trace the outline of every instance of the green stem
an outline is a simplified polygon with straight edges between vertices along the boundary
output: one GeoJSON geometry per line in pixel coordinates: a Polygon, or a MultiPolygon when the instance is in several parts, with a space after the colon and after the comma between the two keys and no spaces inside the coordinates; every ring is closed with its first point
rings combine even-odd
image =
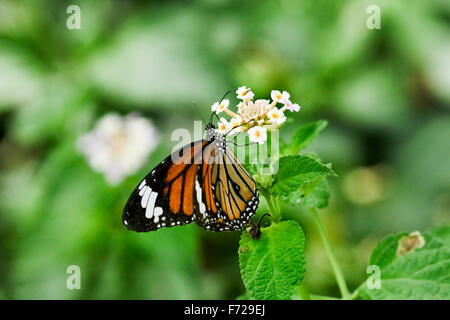
{"type": "Polygon", "coordinates": [[[351,295],[347,287],[343,274],[339,265],[335,257],[334,253],[327,236],[324,229],[323,225],[317,212],[314,208],[310,208],[311,213],[314,221],[318,230],[326,251],[328,255],[330,261],[336,278],[337,283],[343,299],[350,299],[351,295]]]}
{"type": "Polygon", "coordinates": [[[270,199],[271,205],[272,207],[271,212],[274,216],[274,221],[277,223],[281,221],[281,209],[279,205],[278,200],[275,196],[274,198],[271,194],[270,199]]]}
{"type": "Polygon", "coordinates": [[[305,284],[304,286],[304,281],[299,285],[297,286],[298,292],[302,300],[311,300],[311,298],[307,290],[305,284]]]}
{"type": "Polygon", "coordinates": [[[261,191],[261,193],[264,197],[268,205],[271,216],[272,217],[270,217],[273,223],[277,223],[280,222],[280,211],[276,204],[276,199],[275,199],[269,194],[267,192],[261,191]]]}
{"type": "Polygon", "coordinates": [[[359,294],[358,290],[355,290],[352,295],[351,294],[350,300],[355,300],[357,299],[359,294]]]}

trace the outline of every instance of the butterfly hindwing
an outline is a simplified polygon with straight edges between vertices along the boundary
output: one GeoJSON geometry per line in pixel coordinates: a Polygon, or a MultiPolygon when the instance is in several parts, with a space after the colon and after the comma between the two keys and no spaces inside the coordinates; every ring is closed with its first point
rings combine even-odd
{"type": "Polygon", "coordinates": [[[205,210],[199,214],[195,222],[202,227],[208,230],[217,231],[224,231],[241,230],[255,213],[259,203],[256,185],[254,181],[231,150],[223,145],[222,149],[215,144],[211,144],[204,149],[201,175],[198,179],[201,181],[205,210]]]}

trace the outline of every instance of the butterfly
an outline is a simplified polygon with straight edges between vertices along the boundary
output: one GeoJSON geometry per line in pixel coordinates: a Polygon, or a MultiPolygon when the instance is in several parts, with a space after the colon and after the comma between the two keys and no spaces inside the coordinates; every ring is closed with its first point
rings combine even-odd
{"type": "Polygon", "coordinates": [[[259,202],[258,191],[254,180],[227,145],[226,135],[217,131],[211,120],[213,116],[205,127],[206,134],[205,138],[191,143],[177,150],[167,157],[152,170],[136,187],[127,201],[123,211],[122,222],[127,229],[139,232],[146,232],[179,225],[185,225],[193,222],[207,230],[219,232],[224,231],[242,230],[257,210],[259,202]]]}

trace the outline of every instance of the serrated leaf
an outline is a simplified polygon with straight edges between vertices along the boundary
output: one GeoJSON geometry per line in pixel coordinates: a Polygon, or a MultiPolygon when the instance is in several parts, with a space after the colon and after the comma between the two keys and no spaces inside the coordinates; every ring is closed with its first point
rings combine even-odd
{"type": "Polygon", "coordinates": [[[302,281],[305,270],[304,249],[304,244],[305,240],[302,228],[295,221],[284,221],[266,228],[261,228],[261,237],[257,240],[253,240],[247,232],[243,232],[240,240],[239,257],[241,274],[248,296],[257,299],[290,299],[296,286],[302,281]]]}
{"type": "Polygon", "coordinates": [[[326,165],[309,156],[303,155],[298,155],[296,156],[287,156],[280,158],[278,171],[274,177],[275,179],[273,184],[269,190],[271,194],[286,196],[293,192],[297,191],[306,184],[314,181],[319,178],[330,176],[335,174],[330,165],[326,165]]]}
{"type": "Polygon", "coordinates": [[[327,207],[330,194],[327,180],[324,178],[320,178],[310,183],[305,184],[300,190],[292,192],[287,198],[291,205],[297,206],[301,206],[317,208],[321,209],[327,207]]]}
{"type": "Polygon", "coordinates": [[[402,233],[397,235],[391,235],[382,240],[373,253],[370,262],[372,265],[376,265],[380,268],[381,284],[379,289],[374,288],[370,289],[365,284],[358,289],[360,295],[365,299],[450,299],[450,247],[444,243],[441,239],[431,234],[424,234],[425,245],[422,247],[398,257],[396,254],[399,241],[407,233],[402,233]]]}
{"type": "Polygon", "coordinates": [[[318,121],[312,122],[302,126],[297,130],[293,137],[291,145],[287,148],[287,154],[295,155],[297,154],[314,140],[317,136],[327,125],[327,120],[320,120],[318,121]]]}

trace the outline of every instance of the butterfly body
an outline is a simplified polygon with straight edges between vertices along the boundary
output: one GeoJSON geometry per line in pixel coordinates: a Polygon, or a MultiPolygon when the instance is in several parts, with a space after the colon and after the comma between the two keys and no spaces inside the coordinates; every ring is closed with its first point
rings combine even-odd
{"type": "Polygon", "coordinates": [[[210,124],[205,127],[206,133],[205,139],[195,141],[174,152],[153,169],[137,186],[126,203],[123,213],[122,220],[126,228],[138,232],[144,232],[156,230],[160,228],[187,224],[194,222],[207,230],[214,231],[229,231],[242,229],[249,221],[257,209],[259,202],[258,193],[254,180],[227,146],[225,136],[215,130],[214,126],[210,124]]]}

